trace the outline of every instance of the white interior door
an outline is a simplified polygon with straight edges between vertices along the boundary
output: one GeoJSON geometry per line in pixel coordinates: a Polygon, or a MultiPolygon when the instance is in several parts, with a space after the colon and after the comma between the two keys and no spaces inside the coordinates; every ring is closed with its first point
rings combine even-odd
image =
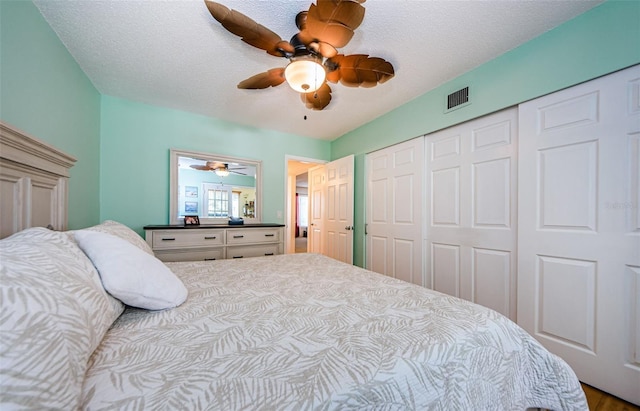
{"type": "Polygon", "coordinates": [[[324,254],[337,260],[351,264],[353,263],[353,235],[354,221],[353,217],[354,211],[354,156],[352,155],[325,164],[326,176],[325,192],[326,200],[326,210],[324,222],[325,242],[325,250],[324,254]]]}
{"type": "Polygon", "coordinates": [[[324,249],[323,243],[324,241],[324,236],[323,232],[324,228],[325,200],[325,192],[326,170],[324,165],[313,168],[309,170],[309,199],[310,217],[308,233],[308,250],[313,253],[324,254],[324,249]]]}
{"type": "Polygon", "coordinates": [[[517,180],[517,109],[511,108],[434,133],[426,136],[426,231],[425,260],[427,272],[427,286],[441,292],[459,297],[491,308],[514,320],[516,316],[517,180]]]}
{"type": "Polygon", "coordinates": [[[567,361],[582,381],[640,405],[640,230],[639,191],[640,165],[640,65],[632,68],[525,103],[520,106],[520,177],[519,212],[518,323],[550,350],[567,361]]]}
{"type": "Polygon", "coordinates": [[[319,253],[349,264],[353,264],[354,190],[354,156],[351,155],[309,170],[309,204],[311,217],[308,238],[310,252],[319,253]]]}
{"type": "Polygon", "coordinates": [[[366,155],[367,190],[366,195],[366,267],[373,271],[420,285],[424,285],[422,258],[422,201],[424,165],[424,137],[420,137],[366,155]]]}

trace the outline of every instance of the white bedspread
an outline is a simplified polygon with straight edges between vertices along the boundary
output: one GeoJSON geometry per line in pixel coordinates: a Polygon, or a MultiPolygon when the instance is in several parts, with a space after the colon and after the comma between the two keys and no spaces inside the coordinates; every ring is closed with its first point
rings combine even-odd
{"type": "Polygon", "coordinates": [[[561,359],[551,354],[515,324],[499,314],[483,307],[311,253],[259,258],[168,264],[190,290],[186,303],[176,309],[154,312],[128,308],[107,334],[90,361],[83,394],[85,409],[214,410],[261,409],[265,410],[354,409],[524,410],[528,407],[575,410],[587,410],[585,398],[575,374],[561,359]]]}

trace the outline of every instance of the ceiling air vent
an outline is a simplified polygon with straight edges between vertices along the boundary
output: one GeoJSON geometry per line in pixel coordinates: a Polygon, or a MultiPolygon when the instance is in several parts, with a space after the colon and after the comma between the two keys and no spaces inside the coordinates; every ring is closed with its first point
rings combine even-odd
{"type": "Polygon", "coordinates": [[[469,87],[464,87],[466,88],[461,89],[450,94],[446,98],[446,108],[445,112],[447,112],[461,107],[470,104],[469,99],[469,87]]]}

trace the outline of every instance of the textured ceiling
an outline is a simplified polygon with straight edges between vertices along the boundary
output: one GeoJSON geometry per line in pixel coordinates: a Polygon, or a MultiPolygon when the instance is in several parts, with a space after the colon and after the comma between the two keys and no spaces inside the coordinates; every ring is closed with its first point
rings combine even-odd
{"type": "MultiPolygon", "coordinates": [[[[264,90],[238,90],[235,85],[246,78],[274,67],[284,67],[288,60],[274,57],[244,43],[212,18],[202,0],[157,1],[153,0],[34,0],[37,7],[100,93],[155,105],[188,111],[247,125],[321,139],[332,140],[555,27],[602,2],[581,0],[489,1],[411,0],[370,0],[363,4],[366,9],[365,19],[348,45],[338,51],[345,54],[367,54],[384,58],[394,65],[396,74],[393,79],[374,88],[351,88],[331,83],[333,100],[323,111],[306,110],[297,93],[285,84],[264,90]]],[[[219,0],[227,7],[238,10],[288,40],[296,33],[295,16],[299,11],[308,9],[311,0],[219,0]]]]}

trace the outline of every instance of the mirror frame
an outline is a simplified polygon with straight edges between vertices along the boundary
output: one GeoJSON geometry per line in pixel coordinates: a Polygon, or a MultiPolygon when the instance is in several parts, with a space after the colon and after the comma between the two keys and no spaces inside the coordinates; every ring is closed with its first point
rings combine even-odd
{"type": "MultiPolygon", "coordinates": [[[[245,164],[256,168],[255,184],[256,196],[255,218],[245,218],[245,223],[260,223],[262,219],[262,161],[238,157],[233,157],[204,152],[193,151],[174,149],[170,149],[170,183],[169,192],[170,200],[170,214],[169,223],[172,225],[180,225],[184,224],[184,219],[178,216],[178,201],[179,195],[178,172],[178,157],[189,157],[203,160],[204,161],[214,161],[228,163],[236,163],[245,164]]],[[[200,225],[213,225],[228,224],[228,218],[200,217],[200,225]]]]}

